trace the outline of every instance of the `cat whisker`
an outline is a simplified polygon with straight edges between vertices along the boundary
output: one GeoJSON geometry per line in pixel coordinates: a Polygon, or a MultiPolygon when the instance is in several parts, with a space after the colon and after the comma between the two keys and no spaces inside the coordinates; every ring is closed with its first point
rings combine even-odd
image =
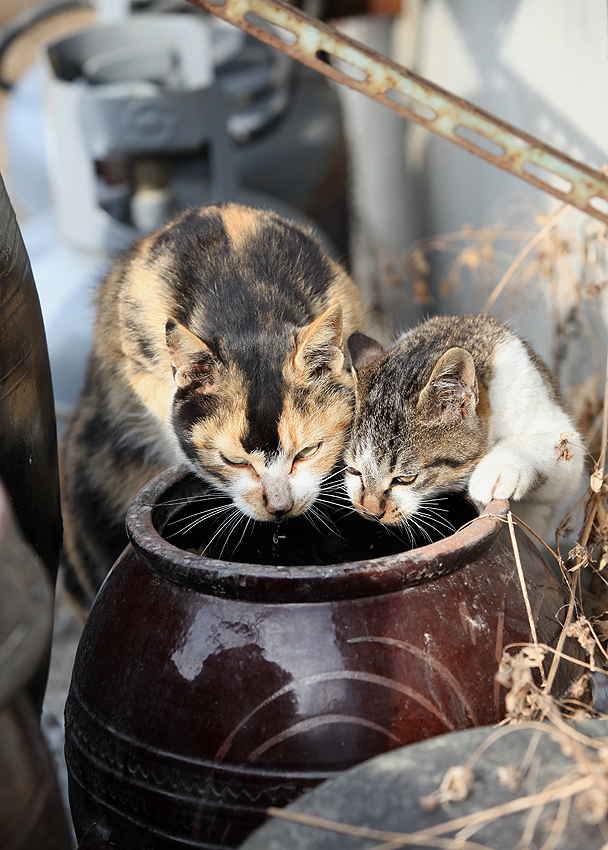
{"type": "Polygon", "coordinates": [[[331,512],[338,520],[351,513],[350,506],[348,505],[333,504],[332,502],[319,499],[316,504],[323,507],[331,509],[331,512]]]}
{"type": "MultiPolygon", "coordinates": [[[[401,532],[406,532],[408,537],[408,541],[410,545],[410,549],[414,547],[416,541],[410,524],[411,517],[403,518],[399,524],[399,528],[401,532]]],[[[390,526],[384,526],[388,529],[386,530],[390,529],[390,526]]],[[[396,535],[394,531],[395,537],[400,535],[396,535]]]]}
{"type": "Polygon", "coordinates": [[[170,533],[163,534],[166,540],[170,540],[176,537],[176,536],[185,534],[191,531],[198,525],[209,518],[205,516],[198,516],[194,518],[189,517],[190,522],[186,525],[177,528],[170,533]]]}
{"type": "Polygon", "coordinates": [[[316,503],[319,503],[339,508],[344,508],[346,509],[352,507],[350,499],[342,497],[336,494],[327,493],[323,493],[317,498],[316,503]]]}
{"type": "Polygon", "coordinates": [[[319,491],[319,495],[323,495],[330,494],[337,496],[350,501],[350,498],[344,488],[335,485],[327,487],[321,487],[319,491]]]}
{"type": "Polygon", "coordinates": [[[318,507],[318,499],[315,504],[309,508],[309,512],[312,512],[314,515],[329,532],[336,535],[341,538],[341,536],[336,525],[332,522],[330,518],[325,515],[320,507],[318,507]]]}
{"type": "Polygon", "coordinates": [[[233,551],[235,551],[239,547],[243,540],[251,524],[252,527],[251,530],[253,530],[253,526],[255,526],[255,521],[252,517],[247,517],[246,520],[245,526],[241,535],[233,551]]]}
{"type": "Polygon", "coordinates": [[[319,533],[319,528],[315,520],[316,515],[311,506],[303,515],[306,520],[311,524],[316,532],[319,533]]]}
{"type": "MultiPolygon", "coordinates": [[[[232,521],[225,522],[224,528],[228,527],[226,538],[219,554],[219,558],[221,558],[232,534],[238,527],[241,522],[245,517],[243,513],[237,510],[237,515],[232,517],[232,521]]],[[[232,551],[235,551],[239,544],[237,544],[232,551]]],[[[246,524],[245,525],[245,531],[246,529],[246,524]]],[[[241,536],[239,543],[242,538],[241,536]]]]}
{"type": "MultiPolygon", "coordinates": [[[[191,495],[171,500],[163,500],[162,506],[183,505],[214,499],[221,499],[226,500],[226,494],[218,490],[211,490],[213,491],[200,493],[195,495],[191,495]]],[[[155,503],[148,503],[148,507],[156,507],[155,503]]]]}
{"type": "MultiPolygon", "coordinates": [[[[379,517],[370,511],[361,504],[358,509],[353,506],[353,510],[363,516],[365,519],[377,522],[381,525],[384,525],[379,517]]],[[[388,531],[389,526],[384,526],[388,531]]]]}
{"type": "MultiPolygon", "coordinates": [[[[209,540],[201,550],[201,554],[205,554],[209,548],[220,535],[228,528],[230,528],[226,541],[226,543],[233,529],[234,525],[240,518],[244,516],[237,508],[233,506],[233,510],[227,518],[226,517],[209,540]]],[[[225,542],[220,552],[220,558],[225,546],[225,542]]]]}
{"type": "Polygon", "coordinates": [[[170,534],[165,535],[168,539],[181,533],[185,533],[191,530],[197,525],[202,522],[224,513],[235,507],[231,502],[227,504],[189,515],[185,517],[179,517],[167,523],[167,527],[182,522],[186,524],[178,528],[170,534]]]}
{"type": "Polygon", "coordinates": [[[350,498],[341,492],[336,492],[329,490],[322,490],[316,501],[323,499],[336,505],[352,505],[350,498]]]}
{"type": "Polygon", "coordinates": [[[235,505],[230,501],[228,501],[223,504],[208,508],[195,512],[184,515],[179,515],[167,522],[167,525],[174,524],[180,521],[186,521],[194,517],[200,517],[211,516],[215,514],[229,509],[235,505]]]}
{"type": "Polygon", "coordinates": [[[401,532],[406,531],[409,538],[409,542],[413,545],[415,539],[410,529],[408,517],[398,523],[392,524],[382,523],[381,520],[375,517],[382,526],[386,533],[393,536],[398,539],[401,539],[401,532]],[[398,531],[395,530],[397,527],[398,531]]]}
{"type": "Polygon", "coordinates": [[[432,532],[436,532],[443,528],[452,533],[456,530],[453,525],[443,517],[435,515],[435,509],[425,510],[427,505],[423,504],[416,513],[413,518],[417,528],[428,538],[429,542],[432,542],[432,539],[426,530],[429,527],[432,532]]]}
{"type": "Polygon", "coordinates": [[[452,532],[456,530],[448,518],[444,515],[434,512],[436,511],[432,509],[427,511],[423,510],[418,510],[417,515],[425,518],[434,520],[440,525],[445,528],[450,528],[452,532]]]}
{"type": "Polygon", "coordinates": [[[238,515],[234,514],[231,514],[218,529],[204,549],[201,550],[201,554],[205,553],[212,542],[219,538],[226,531],[226,537],[220,549],[219,553],[212,555],[212,557],[220,559],[222,558],[225,548],[232,532],[238,522],[238,515]]]}
{"type": "Polygon", "coordinates": [[[448,501],[445,499],[426,499],[421,502],[421,507],[428,507],[435,511],[445,513],[450,513],[450,509],[446,507],[441,507],[436,503],[443,501],[448,501]]]}
{"type": "Polygon", "coordinates": [[[345,483],[343,478],[333,479],[330,477],[323,480],[322,485],[322,489],[328,489],[339,490],[346,493],[345,483]]]}
{"type": "Polygon", "coordinates": [[[425,524],[419,520],[417,513],[416,515],[409,516],[409,523],[417,529],[418,531],[428,543],[432,543],[433,539],[425,527],[425,524]]]}
{"type": "Polygon", "coordinates": [[[431,519],[437,523],[437,527],[441,527],[449,529],[451,533],[455,532],[456,528],[450,521],[439,514],[449,514],[449,509],[437,506],[436,502],[441,500],[428,499],[421,502],[417,515],[430,519],[431,519]]]}
{"type": "MultiPolygon", "coordinates": [[[[323,485],[330,481],[331,481],[339,476],[343,476],[346,467],[340,467],[335,469],[328,475],[323,479],[322,483],[323,485]]],[[[343,481],[340,479],[340,483],[343,481]]]]}

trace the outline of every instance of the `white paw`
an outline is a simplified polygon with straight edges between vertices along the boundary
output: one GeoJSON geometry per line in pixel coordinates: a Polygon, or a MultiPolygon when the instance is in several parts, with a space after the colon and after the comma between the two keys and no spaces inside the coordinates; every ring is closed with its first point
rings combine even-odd
{"type": "Polygon", "coordinates": [[[535,479],[534,471],[529,469],[525,463],[521,464],[513,463],[513,460],[502,457],[487,455],[477,466],[471,477],[469,485],[469,494],[473,500],[484,506],[493,499],[516,500],[523,498],[532,485],[535,479]]]}

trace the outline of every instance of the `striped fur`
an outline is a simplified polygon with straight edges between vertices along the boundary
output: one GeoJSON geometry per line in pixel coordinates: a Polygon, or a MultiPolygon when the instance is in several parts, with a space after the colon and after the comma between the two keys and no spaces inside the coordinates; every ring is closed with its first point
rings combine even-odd
{"type": "Polygon", "coordinates": [[[315,500],[322,481],[340,459],[354,404],[352,378],[343,358],[343,339],[363,325],[364,311],[357,292],[346,272],[327,255],[308,231],[273,214],[233,204],[190,210],[153,235],[136,243],[113,267],[97,295],[95,336],[82,394],[61,446],[66,584],[82,604],[89,605],[109,568],[125,544],[124,519],[128,505],[139,488],[159,471],[184,460],[206,480],[226,492],[245,515],[265,522],[305,512],[315,500]]]}
{"type": "Polygon", "coordinates": [[[433,508],[429,500],[446,491],[465,490],[482,507],[493,498],[517,500],[512,510],[541,535],[548,535],[558,503],[572,496],[580,483],[584,462],[584,449],[572,421],[564,409],[554,377],[526,343],[494,319],[482,316],[436,317],[407,333],[386,353],[377,342],[357,333],[348,341],[357,376],[355,418],[345,458],[347,464],[346,485],[352,503],[364,515],[390,525],[432,521],[433,508]],[[560,435],[569,435],[570,460],[559,451],[560,435]]]}

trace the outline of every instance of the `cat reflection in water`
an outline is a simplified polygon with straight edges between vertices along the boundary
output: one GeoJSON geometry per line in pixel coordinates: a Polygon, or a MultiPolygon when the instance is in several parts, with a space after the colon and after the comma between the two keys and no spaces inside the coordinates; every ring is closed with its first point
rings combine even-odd
{"type": "Polygon", "coordinates": [[[545,539],[549,534],[558,504],[574,495],[581,481],[585,454],[582,442],[560,396],[554,377],[529,345],[496,320],[482,316],[435,317],[403,335],[394,347],[386,351],[374,340],[358,332],[349,338],[349,346],[356,376],[356,413],[345,458],[347,491],[352,504],[363,515],[387,525],[424,524],[438,517],[437,495],[462,489],[482,508],[492,499],[511,499],[513,512],[545,539]]]}

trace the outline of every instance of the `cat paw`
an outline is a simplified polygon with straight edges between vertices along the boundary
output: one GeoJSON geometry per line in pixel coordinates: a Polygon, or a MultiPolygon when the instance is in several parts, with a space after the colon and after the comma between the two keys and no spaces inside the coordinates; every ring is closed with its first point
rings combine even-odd
{"type": "Polygon", "coordinates": [[[535,473],[526,468],[513,465],[500,458],[488,457],[481,461],[471,476],[469,487],[469,494],[474,501],[483,506],[493,499],[518,500],[524,497],[532,485],[535,479],[535,473]]]}

